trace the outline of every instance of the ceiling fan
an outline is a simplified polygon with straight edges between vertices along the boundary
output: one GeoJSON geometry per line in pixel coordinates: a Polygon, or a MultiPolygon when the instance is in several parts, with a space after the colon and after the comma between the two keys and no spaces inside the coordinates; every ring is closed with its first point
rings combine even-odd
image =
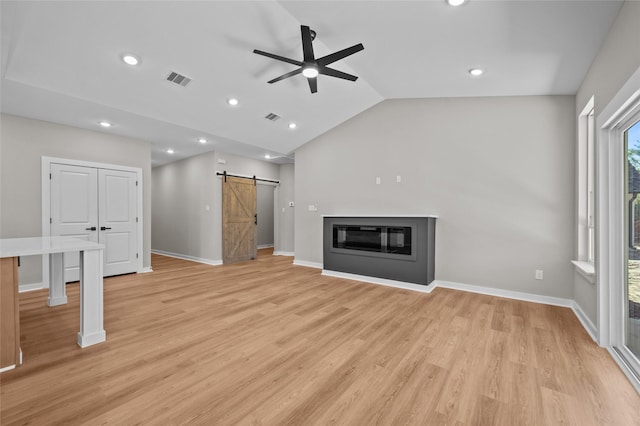
{"type": "Polygon", "coordinates": [[[356,81],[358,77],[326,66],[360,51],[365,49],[361,43],[319,58],[315,58],[313,50],[312,42],[317,34],[307,26],[301,24],[301,30],[303,54],[303,61],[299,61],[270,53],[254,49],[254,53],[278,60],[298,66],[299,68],[268,81],[271,84],[301,73],[307,78],[311,93],[317,93],[317,76],[320,74],[352,81],[356,81]]]}

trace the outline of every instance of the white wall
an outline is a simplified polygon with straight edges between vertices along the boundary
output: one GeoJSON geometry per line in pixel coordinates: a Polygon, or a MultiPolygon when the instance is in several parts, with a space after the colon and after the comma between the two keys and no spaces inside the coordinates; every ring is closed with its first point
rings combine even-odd
{"type": "Polygon", "coordinates": [[[215,173],[226,171],[231,174],[255,176],[275,180],[279,180],[279,165],[214,151],[161,166],[153,168],[153,196],[152,249],[207,262],[218,263],[222,261],[221,212],[221,178],[215,173]],[[218,160],[224,160],[226,164],[220,164],[218,160]]]}
{"type": "Polygon", "coordinates": [[[297,261],[322,263],[322,214],[439,214],[436,229],[436,279],[564,298],[572,297],[573,270],[570,263],[573,253],[574,227],[574,183],[575,98],[570,96],[513,97],[386,100],[296,150],[296,203],[295,244],[297,261]],[[544,269],[544,281],[534,280],[535,269],[544,269]],[[308,205],[317,205],[318,212],[308,212],[308,205]],[[376,186],[375,177],[381,177],[381,184],[376,186]],[[401,176],[401,183],[396,183],[396,176],[401,176]]]}
{"type": "MultiPolygon", "coordinates": [[[[640,5],[639,1],[627,1],[623,5],[615,22],[590,68],[576,96],[575,117],[581,112],[590,98],[594,96],[595,112],[596,118],[635,71],[640,68],[640,5]]],[[[593,324],[597,324],[597,290],[595,285],[590,283],[577,272],[574,276],[574,299],[589,318],[593,324]]],[[[577,246],[575,252],[577,257],[577,246]]],[[[576,229],[577,224],[573,224],[576,229]]]]}
{"type": "MultiPolygon", "coordinates": [[[[41,157],[46,156],[143,168],[143,195],[144,199],[143,224],[143,267],[150,267],[151,229],[151,171],[150,146],[148,142],[41,121],[5,114],[1,114],[0,129],[0,237],[4,238],[38,236],[42,236],[41,179],[41,157]]],[[[20,285],[41,283],[41,256],[22,258],[22,266],[20,270],[20,285]]]]}

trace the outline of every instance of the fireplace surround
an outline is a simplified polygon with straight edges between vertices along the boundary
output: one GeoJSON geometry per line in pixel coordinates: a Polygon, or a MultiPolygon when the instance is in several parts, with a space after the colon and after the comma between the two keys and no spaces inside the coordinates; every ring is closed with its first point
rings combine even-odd
{"type": "Polygon", "coordinates": [[[427,285],[433,281],[435,266],[435,216],[324,216],[323,221],[323,261],[325,270],[347,273],[417,284],[427,285]]]}

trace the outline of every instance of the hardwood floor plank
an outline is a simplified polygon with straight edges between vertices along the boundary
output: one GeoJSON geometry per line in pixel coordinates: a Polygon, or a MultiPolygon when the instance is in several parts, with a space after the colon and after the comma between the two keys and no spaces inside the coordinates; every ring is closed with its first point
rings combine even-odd
{"type": "Polygon", "coordinates": [[[564,424],[595,425],[640,425],[640,398],[606,351],[594,344],[570,309],[443,289],[427,294],[322,276],[317,269],[293,266],[290,259],[262,250],[254,261],[216,267],[158,255],[152,257],[154,272],[105,279],[105,324],[107,342],[80,350],[75,341],[78,328],[78,283],[67,285],[69,304],[50,308],[46,306],[47,291],[20,294],[21,341],[25,365],[0,375],[0,424],[5,425],[119,425],[216,424],[393,425],[549,425],[564,424]]]}

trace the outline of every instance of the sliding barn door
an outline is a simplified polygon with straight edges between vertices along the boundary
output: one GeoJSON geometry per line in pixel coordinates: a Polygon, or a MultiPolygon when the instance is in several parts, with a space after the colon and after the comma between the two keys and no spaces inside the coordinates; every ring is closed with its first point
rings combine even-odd
{"type": "Polygon", "coordinates": [[[241,178],[225,177],[222,181],[222,223],[223,263],[230,263],[254,259],[257,254],[257,219],[256,196],[256,186],[254,180],[241,178]]]}

